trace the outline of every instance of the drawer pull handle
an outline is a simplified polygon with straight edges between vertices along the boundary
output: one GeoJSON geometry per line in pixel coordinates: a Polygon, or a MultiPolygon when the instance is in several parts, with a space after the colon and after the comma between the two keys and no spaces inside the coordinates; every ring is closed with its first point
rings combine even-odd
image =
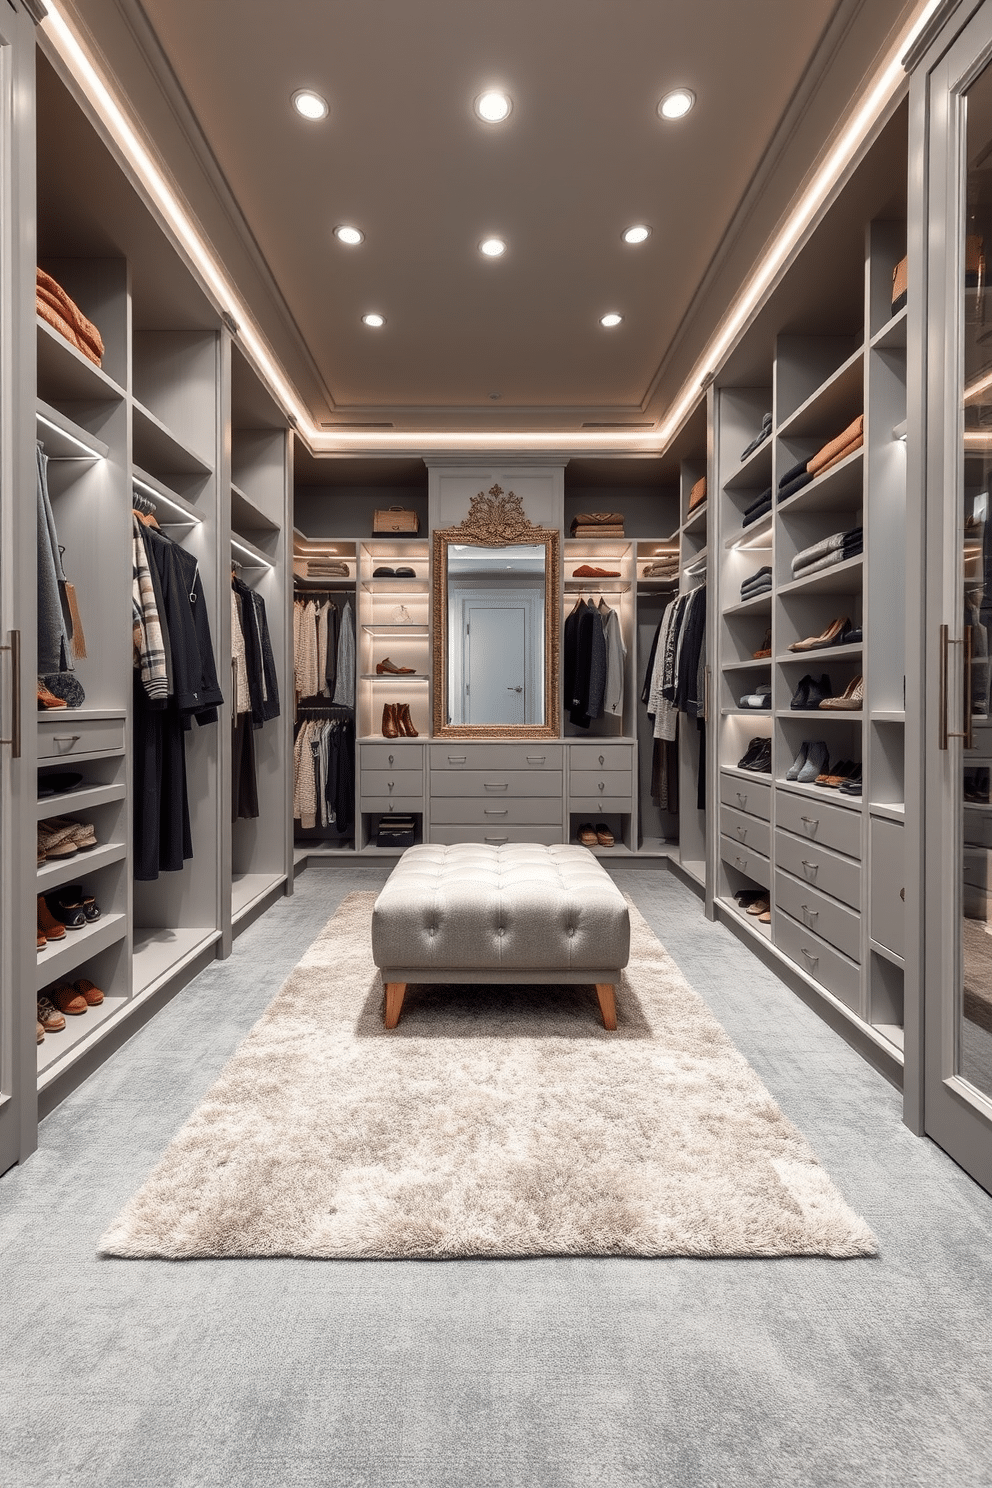
{"type": "Polygon", "coordinates": [[[805,871],[815,877],[818,872],[819,863],[812,863],[804,859],[800,861],[805,871]]]}
{"type": "Polygon", "coordinates": [[[492,836],[486,835],[485,840],[487,842],[495,845],[508,843],[508,835],[498,836],[492,836]]]}
{"type": "Polygon", "coordinates": [[[801,947],[801,952],[813,970],[818,964],[819,957],[810,953],[805,947],[801,947]]]}
{"type": "Polygon", "coordinates": [[[395,756],[392,754],[388,754],[388,762],[391,767],[394,763],[395,756]]]}
{"type": "Polygon", "coordinates": [[[457,764],[464,763],[468,757],[464,756],[454,756],[448,755],[448,764],[457,764]]]}
{"type": "Polygon", "coordinates": [[[747,828],[737,824],[736,829],[739,838],[742,842],[746,840],[747,828]]]}
{"type": "Polygon", "coordinates": [[[739,792],[736,792],[739,805],[741,809],[746,809],[747,800],[748,798],[746,793],[739,792]]]}
{"type": "Polygon", "coordinates": [[[819,819],[813,819],[803,815],[801,818],[802,823],[813,832],[817,831],[819,824],[819,819]]]}
{"type": "Polygon", "coordinates": [[[546,761],[546,756],[527,756],[528,763],[533,765],[536,764],[543,765],[546,761]]]}
{"type": "Polygon", "coordinates": [[[503,816],[508,815],[508,808],[484,808],[484,814],[488,815],[503,816]]]}
{"type": "Polygon", "coordinates": [[[81,736],[77,734],[71,735],[53,735],[53,742],[60,743],[73,743],[78,741],[81,737],[81,736]]]}
{"type": "Polygon", "coordinates": [[[598,784],[598,788],[601,793],[605,791],[605,782],[601,781],[598,784]]]}
{"type": "Polygon", "coordinates": [[[742,871],[746,871],[748,864],[747,858],[742,858],[739,856],[735,856],[735,861],[737,865],[742,871]]]}
{"type": "Polygon", "coordinates": [[[484,789],[489,790],[508,790],[508,782],[504,783],[494,783],[484,782],[484,789]]]}
{"type": "Polygon", "coordinates": [[[605,764],[605,755],[601,754],[599,756],[599,762],[602,768],[605,764]]]}
{"type": "Polygon", "coordinates": [[[808,922],[818,918],[818,911],[812,910],[804,903],[801,908],[805,923],[806,921],[809,928],[813,928],[808,922]]]}
{"type": "Polygon", "coordinates": [[[395,782],[391,780],[386,783],[390,792],[394,787],[395,782]]]}

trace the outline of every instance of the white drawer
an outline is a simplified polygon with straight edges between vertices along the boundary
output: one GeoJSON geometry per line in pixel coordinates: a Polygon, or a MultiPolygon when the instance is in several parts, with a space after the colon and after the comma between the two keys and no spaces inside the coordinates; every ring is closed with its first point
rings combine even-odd
{"type": "Polygon", "coordinates": [[[538,796],[562,796],[562,771],[441,770],[431,769],[431,793],[432,797],[445,796],[477,797],[486,799],[515,798],[538,796]]]}
{"type": "Polygon", "coordinates": [[[769,823],[740,811],[721,804],[720,813],[720,829],[722,833],[742,846],[752,848],[766,856],[770,856],[771,838],[771,828],[769,823]]]}
{"type": "Polygon", "coordinates": [[[371,770],[362,768],[360,785],[362,796],[378,796],[383,797],[400,796],[423,798],[423,772],[415,769],[371,770]]]}
{"type": "Polygon", "coordinates": [[[435,797],[432,801],[431,824],[448,825],[478,825],[497,832],[507,825],[522,826],[556,826],[560,828],[562,824],[562,810],[560,798],[556,796],[519,799],[493,800],[457,797],[435,797]]]}
{"type": "Polygon", "coordinates": [[[39,759],[63,759],[72,756],[119,753],[124,751],[124,720],[73,718],[71,710],[58,710],[59,717],[43,717],[38,719],[37,753],[39,759]]]}
{"type": "Polygon", "coordinates": [[[775,835],[776,866],[784,869],[805,884],[838,899],[856,909],[861,907],[861,864],[825,848],[777,829],[775,835]]]}
{"type": "Polygon", "coordinates": [[[631,745],[582,743],[569,745],[569,760],[572,771],[622,770],[630,772],[632,768],[632,749],[631,745]]]}
{"type": "Polygon", "coordinates": [[[491,828],[466,825],[435,826],[431,826],[430,841],[444,845],[463,843],[480,843],[497,846],[509,843],[535,843],[549,845],[561,843],[564,839],[563,828],[556,826],[533,826],[529,827],[509,825],[504,828],[495,827],[491,828]]]}
{"type": "Polygon", "coordinates": [[[819,937],[780,911],[776,915],[774,928],[775,944],[797,967],[823,986],[847,1006],[856,1012],[860,1012],[861,1000],[861,969],[819,937]]]}
{"type": "MultiPolygon", "coordinates": [[[[861,812],[857,807],[845,808],[782,789],[778,793],[776,803],[776,825],[812,842],[817,842],[855,859],[861,859],[861,812]]],[[[833,794],[824,787],[823,796],[833,794]]]]}
{"type": "Polygon", "coordinates": [[[420,744],[393,741],[385,743],[360,744],[360,762],[363,772],[376,769],[389,770],[400,768],[407,770],[421,770],[423,766],[423,746],[420,744]]]}
{"type": "Polygon", "coordinates": [[[738,810],[768,821],[771,815],[771,786],[756,779],[746,780],[721,772],[720,781],[720,798],[722,803],[738,810]]]}
{"type": "Polygon", "coordinates": [[[771,869],[769,859],[753,849],[745,848],[722,834],[720,840],[720,850],[723,861],[750,879],[766,889],[770,889],[771,881],[771,869]]]}
{"type": "Polygon", "coordinates": [[[775,901],[777,906],[788,914],[803,927],[812,931],[855,961],[861,961],[861,920],[858,914],[837,901],[782,872],[775,871],[775,901]]]}
{"type": "Polygon", "coordinates": [[[433,771],[455,771],[494,770],[500,771],[535,770],[561,771],[563,764],[561,744],[545,744],[541,741],[500,744],[476,744],[453,741],[449,743],[435,743],[430,746],[430,763],[433,771]]]}

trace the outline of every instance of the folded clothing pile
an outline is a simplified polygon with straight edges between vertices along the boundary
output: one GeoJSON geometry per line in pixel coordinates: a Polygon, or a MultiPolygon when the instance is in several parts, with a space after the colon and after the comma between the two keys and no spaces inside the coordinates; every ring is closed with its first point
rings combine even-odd
{"type": "Polygon", "coordinates": [[[571,537],[578,538],[624,537],[624,515],[618,512],[578,513],[572,520],[570,528],[571,537]]]}
{"type": "Polygon", "coordinates": [[[763,444],[770,437],[772,426],[772,412],[766,412],[763,416],[761,428],[758,434],[749,444],[742,453],[740,458],[742,463],[763,444]]]}
{"type": "Polygon", "coordinates": [[[769,487],[744,510],[742,525],[745,529],[756,522],[772,509],[772,488],[769,487]]]}
{"type": "Polygon", "coordinates": [[[795,578],[801,578],[843,562],[863,552],[863,527],[859,526],[844,532],[838,532],[800,552],[792,561],[792,570],[795,578]]]}
{"type": "Polygon", "coordinates": [[[907,303],[908,275],[908,257],[904,258],[898,262],[893,270],[892,279],[891,310],[893,315],[897,314],[907,303]]]}
{"type": "Polygon", "coordinates": [[[863,415],[859,415],[835,438],[824,445],[817,453],[807,460],[798,462],[784,473],[779,481],[779,501],[783,501],[863,447],[863,415]]]}
{"type": "Polygon", "coordinates": [[[688,512],[690,514],[704,503],[707,495],[706,478],[702,477],[692,486],[689,497],[688,506],[688,512]]]}
{"type": "Polygon", "coordinates": [[[770,566],[764,566],[753,575],[743,581],[741,585],[741,599],[746,600],[771,591],[772,585],[772,570],[770,566]]]}
{"type": "Polygon", "coordinates": [[[677,552],[657,559],[648,564],[643,571],[642,577],[646,579],[654,579],[673,578],[677,577],[679,570],[679,558],[677,552]]]}
{"type": "Polygon", "coordinates": [[[339,560],[325,559],[309,559],[307,563],[307,574],[309,578],[349,577],[349,569],[347,563],[339,560]]]}
{"type": "Polygon", "coordinates": [[[36,308],[38,315],[72,345],[97,366],[101,365],[105,349],[103,340],[96,326],[88,319],[55,279],[38,267],[36,275],[36,308]]]}

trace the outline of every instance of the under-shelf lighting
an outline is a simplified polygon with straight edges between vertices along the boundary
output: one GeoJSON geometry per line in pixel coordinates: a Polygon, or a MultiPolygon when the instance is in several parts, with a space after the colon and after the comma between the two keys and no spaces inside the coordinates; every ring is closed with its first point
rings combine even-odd
{"type": "Polygon", "coordinates": [[[907,425],[907,420],[903,420],[894,426],[892,431],[894,439],[899,441],[906,442],[908,438],[907,425]]]}
{"type": "Polygon", "coordinates": [[[164,506],[180,515],[185,523],[191,525],[201,525],[203,518],[191,512],[185,507],[163,495],[160,491],[136,477],[132,477],[132,483],[133,488],[144,494],[154,503],[155,507],[164,506]]]}
{"type": "Polygon", "coordinates": [[[36,416],[36,423],[52,431],[62,439],[67,441],[83,452],[81,456],[69,458],[86,458],[96,461],[105,458],[101,452],[45,417],[39,412],[36,416]]]}
{"type": "Polygon", "coordinates": [[[274,569],[274,564],[263,558],[257,553],[252,550],[245,547],[232,537],[231,542],[231,548],[243,554],[249,561],[248,566],[255,567],[264,567],[271,570],[274,569]]]}

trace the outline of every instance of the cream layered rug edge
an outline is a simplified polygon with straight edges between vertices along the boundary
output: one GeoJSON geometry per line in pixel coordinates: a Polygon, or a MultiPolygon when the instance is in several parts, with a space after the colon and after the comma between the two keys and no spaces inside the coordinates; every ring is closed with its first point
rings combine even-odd
{"type": "Polygon", "coordinates": [[[631,960],[618,993],[618,1031],[603,1030],[593,987],[410,987],[397,1031],[382,1028],[382,983],[370,957],[371,892],[345,898],[148,1177],[99,1242],[102,1255],[133,1258],[291,1257],[377,1259],[555,1256],[871,1256],[878,1252],[873,1232],[846,1203],[799,1130],[788,1120],[631,903],[631,960]]]}

